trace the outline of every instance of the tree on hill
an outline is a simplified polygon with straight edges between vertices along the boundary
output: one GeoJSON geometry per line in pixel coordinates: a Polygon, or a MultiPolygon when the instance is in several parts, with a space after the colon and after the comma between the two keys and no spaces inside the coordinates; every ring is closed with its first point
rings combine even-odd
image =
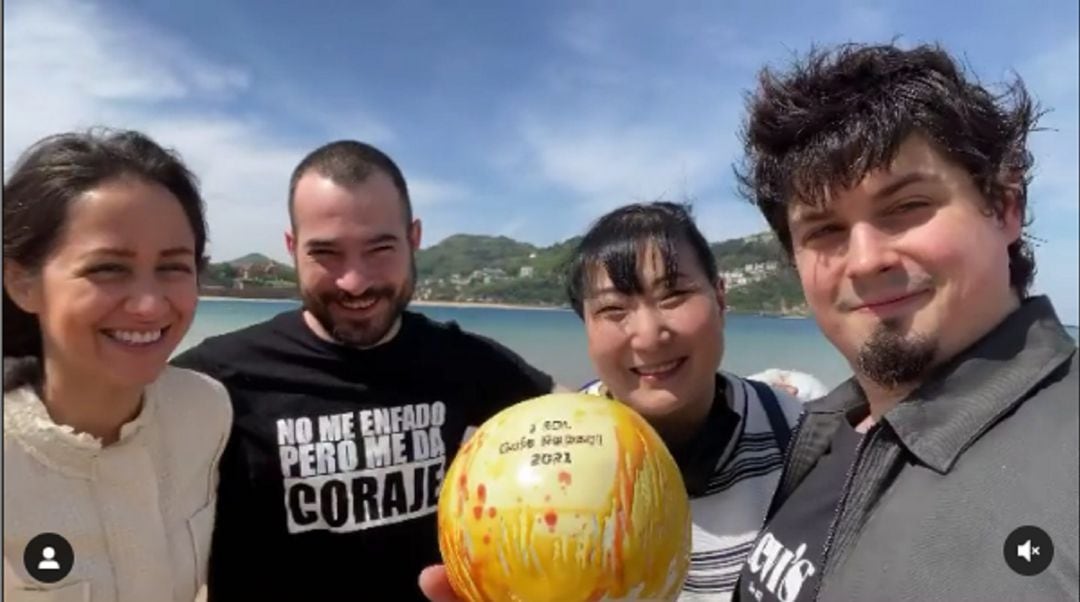
{"type": "Polygon", "coordinates": [[[226,262],[224,262],[235,267],[248,267],[254,265],[260,265],[278,263],[263,254],[257,253],[251,253],[226,262]]]}
{"type": "Polygon", "coordinates": [[[717,259],[717,263],[719,271],[729,271],[750,264],[774,261],[781,263],[786,263],[787,259],[782,247],[773,235],[755,235],[747,237],[727,240],[722,242],[710,244],[710,248],[717,259]]]}
{"type": "MultiPolygon", "coordinates": [[[[576,237],[545,247],[540,247],[501,236],[457,234],[417,252],[418,298],[449,301],[481,301],[524,304],[565,305],[564,281],[567,262],[581,238],[576,237]]],[[[805,312],[805,303],[800,284],[781,247],[771,232],[710,244],[721,272],[752,273],[753,278],[743,278],[738,284],[728,283],[728,302],[734,311],[757,312],[805,312]]],[[[250,254],[233,260],[209,265],[203,284],[228,288],[246,275],[243,290],[278,289],[295,284],[296,276],[293,268],[260,254],[250,254]]]]}
{"type": "Polygon", "coordinates": [[[519,242],[504,236],[497,237],[478,235],[457,234],[449,237],[431,247],[418,251],[416,259],[418,275],[422,277],[445,278],[456,274],[465,275],[484,268],[502,269],[509,273],[513,259],[531,254],[537,250],[533,245],[519,242]]]}

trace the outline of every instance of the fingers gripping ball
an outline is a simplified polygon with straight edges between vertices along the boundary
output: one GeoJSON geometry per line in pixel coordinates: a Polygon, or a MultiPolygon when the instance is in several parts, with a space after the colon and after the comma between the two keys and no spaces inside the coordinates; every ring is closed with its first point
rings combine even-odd
{"type": "Polygon", "coordinates": [[[507,408],[482,425],[464,445],[450,466],[440,494],[438,516],[440,549],[453,587],[466,601],[566,602],[606,600],[675,600],[688,570],[690,547],[689,503],[679,469],[659,436],[645,420],[621,403],[590,395],[567,393],[546,395],[507,408]]]}

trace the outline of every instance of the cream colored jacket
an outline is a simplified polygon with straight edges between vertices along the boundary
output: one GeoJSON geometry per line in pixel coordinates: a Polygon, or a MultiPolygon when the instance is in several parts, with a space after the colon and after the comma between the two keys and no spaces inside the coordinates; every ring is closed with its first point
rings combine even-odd
{"type": "Polygon", "coordinates": [[[4,602],[191,602],[206,580],[218,478],[218,464],[231,427],[232,409],[223,385],[196,372],[169,366],[147,390],[139,416],[122,427],[119,441],[103,448],[94,437],[54,424],[38,397],[29,386],[4,394],[3,482],[4,602]],[[75,562],[72,571],[57,584],[35,582],[24,567],[23,554],[28,541],[41,532],[54,532],[66,538],[73,548],[75,562]]]}

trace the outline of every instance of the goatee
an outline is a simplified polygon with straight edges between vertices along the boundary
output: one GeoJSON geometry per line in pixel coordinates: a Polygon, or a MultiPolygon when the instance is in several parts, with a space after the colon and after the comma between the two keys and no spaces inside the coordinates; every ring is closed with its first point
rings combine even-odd
{"type": "Polygon", "coordinates": [[[399,289],[389,284],[371,287],[359,296],[353,296],[339,290],[322,292],[305,291],[302,286],[300,291],[304,310],[314,318],[334,341],[347,346],[361,348],[371,347],[381,342],[395,327],[411,300],[415,289],[417,274],[414,256],[410,261],[410,269],[409,276],[399,289]],[[380,310],[361,320],[335,319],[330,309],[335,302],[361,302],[386,303],[389,307],[373,309],[380,310]]]}
{"type": "Polygon", "coordinates": [[[897,326],[886,322],[877,328],[859,350],[856,363],[859,373],[884,388],[888,389],[919,382],[930,368],[936,355],[938,345],[936,340],[918,333],[902,334],[897,326]]]}

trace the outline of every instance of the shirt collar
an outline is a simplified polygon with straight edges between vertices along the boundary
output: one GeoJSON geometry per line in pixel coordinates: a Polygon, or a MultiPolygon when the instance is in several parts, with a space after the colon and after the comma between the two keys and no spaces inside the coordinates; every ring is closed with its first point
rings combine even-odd
{"type": "Polygon", "coordinates": [[[155,416],[156,396],[153,384],[147,387],[140,410],[134,419],[121,426],[119,440],[107,447],[103,447],[101,440],[87,433],[75,433],[71,426],[56,424],[49,414],[44,404],[32,386],[27,385],[4,394],[4,425],[5,441],[9,438],[15,441],[30,455],[50,468],[77,478],[94,479],[94,462],[109,449],[130,443],[155,416]]]}
{"type": "Polygon", "coordinates": [[[731,402],[736,396],[725,377],[718,373],[716,377],[716,391],[714,400],[705,421],[683,451],[675,457],[681,471],[688,494],[692,497],[703,495],[710,479],[732,449],[737,430],[743,415],[734,409],[731,402]]]}
{"type": "MultiPolygon", "coordinates": [[[[1059,320],[1050,301],[1044,295],[1028,299],[987,335],[951,361],[942,366],[923,384],[884,416],[882,420],[894,430],[905,447],[923,463],[941,474],[947,473],[965,449],[1003,415],[1009,411],[1051,373],[1072,357],[1078,348],[1059,320]]],[[[819,401],[808,405],[809,411],[819,414],[851,414],[866,406],[865,396],[853,378],[819,401]]]]}

